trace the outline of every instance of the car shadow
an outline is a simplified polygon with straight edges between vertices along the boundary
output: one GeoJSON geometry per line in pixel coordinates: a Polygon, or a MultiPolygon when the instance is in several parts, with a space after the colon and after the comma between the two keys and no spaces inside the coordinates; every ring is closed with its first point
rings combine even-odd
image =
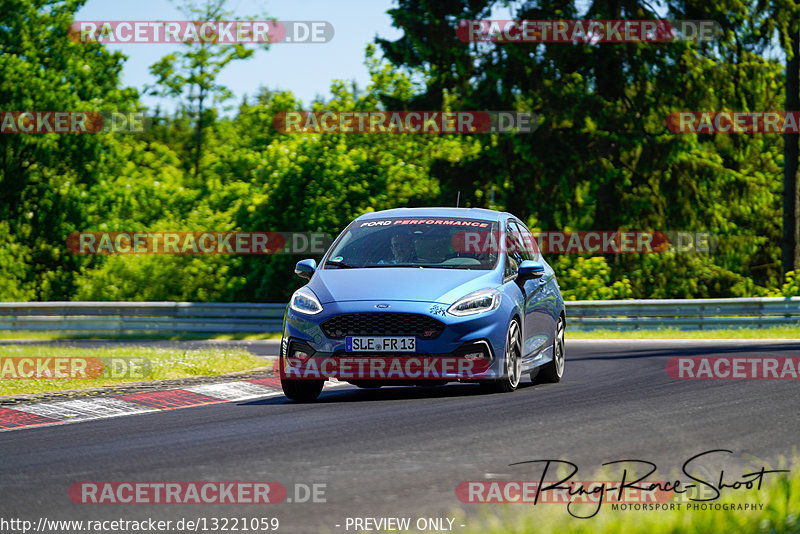
{"type": "Polygon", "coordinates": [[[617,360],[645,358],[701,356],[735,354],[747,353],[754,356],[762,356],[772,352],[793,352],[800,355],[800,344],[788,342],[766,343],[748,344],[733,347],[709,344],[708,346],[677,346],[666,349],[637,349],[622,351],[604,348],[598,351],[599,355],[571,357],[567,355],[567,361],[617,360]],[[610,354],[601,354],[606,352],[610,354]]]}
{"type": "MultiPolygon", "coordinates": [[[[456,398],[475,396],[484,396],[501,395],[505,393],[494,393],[486,392],[476,384],[466,384],[454,383],[445,385],[433,387],[401,386],[385,386],[378,389],[360,389],[353,386],[348,386],[325,389],[317,400],[307,402],[290,400],[284,396],[279,396],[238,403],[243,406],[252,405],[309,404],[317,404],[351,402],[374,402],[421,399],[456,398]]],[[[547,384],[534,384],[525,380],[519,385],[518,390],[523,390],[542,386],[547,384]]]]}

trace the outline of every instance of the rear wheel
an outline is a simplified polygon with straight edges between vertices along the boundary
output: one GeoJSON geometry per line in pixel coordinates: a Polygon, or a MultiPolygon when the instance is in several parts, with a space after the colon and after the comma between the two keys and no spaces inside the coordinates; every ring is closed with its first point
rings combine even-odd
{"type": "Polygon", "coordinates": [[[544,366],[539,374],[534,378],[538,382],[546,382],[555,383],[560,381],[563,375],[565,364],[565,343],[564,339],[565,331],[565,322],[563,316],[560,317],[556,328],[556,332],[553,349],[553,360],[544,366]]]}
{"type": "Polygon", "coordinates": [[[318,398],[323,388],[324,380],[303,380],[285,379],[281,378],[281,383],[283,391],[286,397],[292,400],[301,401],[312,401],[318,398]]]}
{"type": "Polygon", "coordinates": [[[490,391],[495,392],[511,392],[515,390],[519,384],[521,373],[521,355],[522,347],[521,332],[518,321],[512,318],[508,328],[505,349],[505,355],[504,372],[501,378],[493,381],[481,382],[481,386],[490,391]]]}

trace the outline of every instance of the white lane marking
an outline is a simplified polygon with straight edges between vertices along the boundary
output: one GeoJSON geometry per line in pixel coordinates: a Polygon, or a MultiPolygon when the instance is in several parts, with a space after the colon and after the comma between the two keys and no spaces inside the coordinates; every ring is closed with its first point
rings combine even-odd
{"type": "Polygon", "coordinates": [[[155,408],[144,406],[114,398],[106,397],[99,397],[92,399],[78,399],[67,401],[73,407],[102,415],[122,415],[155,411],[155,408]]]}
{"type": "Polygon", "coordinates": [[[227,401],[237,401],[267,396],[275,393],[275,389],[243,381],[215,384],[205,384],[181,389],[227,401]]]}
{"type": "Polygon", "coordinates": [[[11,409],[15,410],[41,416],[60,421],[69,420],[74,420],[91,418],[90,414],[69,409],[57,403],[43,403],[39,404],[16,406],[11,409]]]}
{"type": "MultiPolygon", "coordinates": [[[[228,401],[238,401],[262,397],[283,395],[282,390],[277,390],[262,385],[241,381],[217,384],[205,384],[182,389],[196,393],[228,401]]],[[[346,383],[330,381],[325,382],[324,387],[327,388],[347,385],[346,383]]]]}
{"type": "MultiPolygon", "coordinates": [[[[10,406],[9,409],[54,419],[54,423],[48,423],[44,426],[139,414],[158,412],[163,410],[109,397],[99,397],[88,399],[76,399],[65,401],[10,406]]],[[[282,396],[283,391],[247,382],[230,382],[228,383],[199,385],[191,388],[175,388],[187,390],[228,401],[246,400],[252,398],[282,396]]],[[[324,383],[325,388],[345,386],[349,383],[333,380],[329,380],[324,383]]],[[[43,425],[26,425],[26,426],[3,429],[0,432],[24,429],[43,425]]]]}
{"type": "Polygon", "coordinates": [[[96,398],[89,400],[80,399],[51,403],[45,403],[16,406],[12,409],[61,421],[80,420],[86,420],[135,414],[156,411],[155,409],[111,398],[96,398]]]}

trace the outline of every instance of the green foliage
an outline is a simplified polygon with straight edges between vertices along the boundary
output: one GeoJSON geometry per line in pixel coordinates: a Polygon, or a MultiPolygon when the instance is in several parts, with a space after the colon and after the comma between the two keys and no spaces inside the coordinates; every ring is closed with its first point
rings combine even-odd
{"type": "Polygon", "coordinates": [[[611,275],[611,270],[604,257],[600,256],[586,258],[582,257],[572,258],[561,256],[554,263],[554,268],[557,273],[563,296],[565,300],[601,300],[633,298],[633,289],[628,278],[612,282],[611,275]]]}
{"type": "MultiPolygon", "coordinates": [[[[16,294],[37,299],[68,299],[74,291],[73,277],[83,260],[66,252],[65,244],[67,236],[84,225],[90,204],[89,189],[106,174],[99,162],[105,158],[114,159],[105,143],[110,135],[62,135],[53,133],[32,135],[14,134],[0,135],[0,220],[6,221],[9,232],[22,247],[26,265],[24,275],[15,268],[9,278],[16,294]]],[[[2,23],[0,27],[0,110],[22,110],[131,111],[137,106],[137,91],[120,87],[119,79],[123,56],[95,43],[77,43],[70,40],[68,32],[74,13],[83,2],[75,0],[5,0],[2,6],[2,23]]],[[[5,294],[1,298],[10,298],[15,293],[5,294]]]]}
{"type": "MultiPolygon", "coordinates": [[[[195,133],[192,140],[194,173],[196,179],[199,174],[204,152],[204,146],[208,141],[203,138],[207,127],[215,121],[215,106],[231,98],[233,94],[231,90],[218,82],[219,75],[226,66],[233,61],[251,58],[256,50],[240,43],[222,44],[210,39],[203,39],[194,42],[183,42],[184,49],[165,56],[150,67],[150,72],[156,79],[156,85],[150,88],[150,94],[179,98],[182,102],[182,110],[194,118],[195,124],[195,133]]],[[[187,19],[196,22],[233,20],[233,13],[226,9],[227,0],[184,0],[180,8],[187,19]]],[[[258,46],[268,48],[269,44],[265,43],[258,46]]]]}
{"type": "MultiPolygon", "coordinates": [[[[321,231],[336,235],[355,217],[365,212],[401,206],[432,205],[440,198],[439,183],[429,170],[438,161],[454,162],[477,154],[477,143],[454,136],[433,137],[411,134],[306,134],[276,134],[270,125],[277,111],[301,109],[290,93],[263,94],[255,106],[242,106],[236,120],[218,133],[224,140],[215,156],[214,175],[218,177],[208,200],[217,209],[227,209],[238,228],[247,231],[321,231]]],[[[262,301],[284,301],[301,282],[293,274],[293,266],[299,257],[244,257],[235,273],[248,280],[236,297],[262,301]]],[[[365,91],[357,92],[345,82],[335,81],[330,89],[335,97],[323,107],[330,110],[376,109],[380,95],[390,95],[399,99],[408,96],[411,83],[407,77],[372,59],[372,51],[367,52],[372,81],[365,91]]]]}
{"type": "Polygon", "coordinates": [[[0,301],[14,301],[21,302],[35,299],[35,292],[31,286],[25,282],[28,269],[27,265],[30,260],[30,250],[25,246],[16,242],[14,236],[9,233],[9,224],[5,221],[0,221],[0,274],[0,301]]]}
{"type": "MultiPolygon", "coordinates": [[[[567,299],[733,297],[800,294],[796,274],[790,273],[781,289],[781,208],[782,140],[781,136],[672,134],[665,125],[671,111],[713,109],[752,110],[781,109],[784,99],[781,64],[765,56],[768,39],[787,35],[793,7],[786,3],[727,0],[716,3],[666,0],[663,5],[678,18],[718,20],[724,32],[715,44],[682,43],[603,45],[461,43],[454,32],[459,20],[486,18],[506,3],[520,19],[577,18],[580,6],[591,6],[590,16],[609,19],[659,19],[646,2],[533,2],[400,0],[390,14],[404,35],[396,41],[377,40],[385,60],[371,44],[365,54],[372,81],[363,90],[341,80],[332,81],[330,101],[304,104],[288,92],[264,90],[227,117],[216,112],[232,93],[217,81],[229,62],[249,58],[255,50],[238,45],[190,44],[152,66],[157,82],[151,90],[180,102],[173,116],[158,116],[152,129],[142,135],[0,135],[0,300],[133,300],[284,301],[300,283],[291,269],[298,256],[79,256],[66,251],[66,237],[74,231],[318,231],[336,234],[362,212],[404,206],[452,205],[460,192],[462,205],[509,210],[539,230],[684,230],[715,234],[718,246],[710,252],[551,257],[567,299]],[[542,123],[532,135],[281,134],[271,124],[278,112],[311,108],[318,110],[521,110],[539,113],[542,123]]],[[[138,110],[138,93],[119,84],[124,57],[99,44],[71,42],[66,33],[80,0],[5,0],[0,29],[0,109],[138,110]]],[[[189,20],[225,18],[225,1],[185,4],[189,20]]]]}
{"type": "MultiPolygon", "coordinates": [[[[722,239],[720,249],[705,257],[669,255],[653,258],[645,254],[615,259],[609,266],[607,286],[630,279],[634,298],[665,296],[688,297],[757,295],[776,290],[780,273],[782,138],[776,135],[714,135],[674,134],[666,128],[667,118],[675,110],[747,110],[782,109],[782,65],[760,55],[773,32],[785,30],[786,25],[770,20],[770,8],[787,15],[787,6],[767,8],[755,2],[702,3],[668,0],[659,5],[682,18],[717,20],[724,31],[714,43],[691,42],[610,44],[464,44],[453,37],[459,21],[486,18],[501,1],[431,3],[426,0],[401,0],[391,14],[404,35],[395,41],[378,40],[387,58],[397,67],[409,70],[427,82],[412,101],[430,103],[448,101],[464,109],[531,110],[541,115],[542,123],[533,135],[501,135],[481,139],[481,156],[449,166],[441,177],[442,191],[466,190],[468,205],[486,205],[489,191],[496,192],[496,205],[517,214],[541,230],[600,230],[637,229],[709,231],[722,239]]],[[[566,1],[507,4],[516,20],[578,19],[581,2],[566,1]]],[[[590,3],[587,16],[602,19],[660,19],[650,2],[599,1],[590,3]]],[[[577,294],[593,295],[594,285],[587,281],[577,294]]]]}
{"type": "Polygon", "coordinates": [[[103,301],[205,301],[222,300],[242,285],[243,280],[232,275],[230,266],[224,256],[212,255],[197,256],[185,255],[120,255],[110,257],[97,268],[86,270],[77,277],[77,289],[74,300],[103,301]]]}
{"type": "Polygon", "coordinates": [[[795,297],[800,296],[800,272],[795,271],[791,271],[786,274],[786,280],[782,287],[781,292],[783,296],[790,297],[795,297]]]}

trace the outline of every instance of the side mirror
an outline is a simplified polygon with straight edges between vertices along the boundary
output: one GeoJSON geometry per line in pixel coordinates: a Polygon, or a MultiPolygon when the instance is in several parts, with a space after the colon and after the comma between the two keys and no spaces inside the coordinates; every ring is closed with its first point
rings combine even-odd
{"type": "Polygon", "coordinates": [[[530,260],[523,260],[520,264],[518,270],[518,278],[523,279],[534,279],[541,278],[544,273],[544,266],[541,262],[530,260]]]}
{"type": "Polygon", "coordinates": [[[316,260],[312,259],[304,259],[297,263],[294,271],[296,275],[302,278],[310,279],[315,271],[317,266],[316,260]]]}

